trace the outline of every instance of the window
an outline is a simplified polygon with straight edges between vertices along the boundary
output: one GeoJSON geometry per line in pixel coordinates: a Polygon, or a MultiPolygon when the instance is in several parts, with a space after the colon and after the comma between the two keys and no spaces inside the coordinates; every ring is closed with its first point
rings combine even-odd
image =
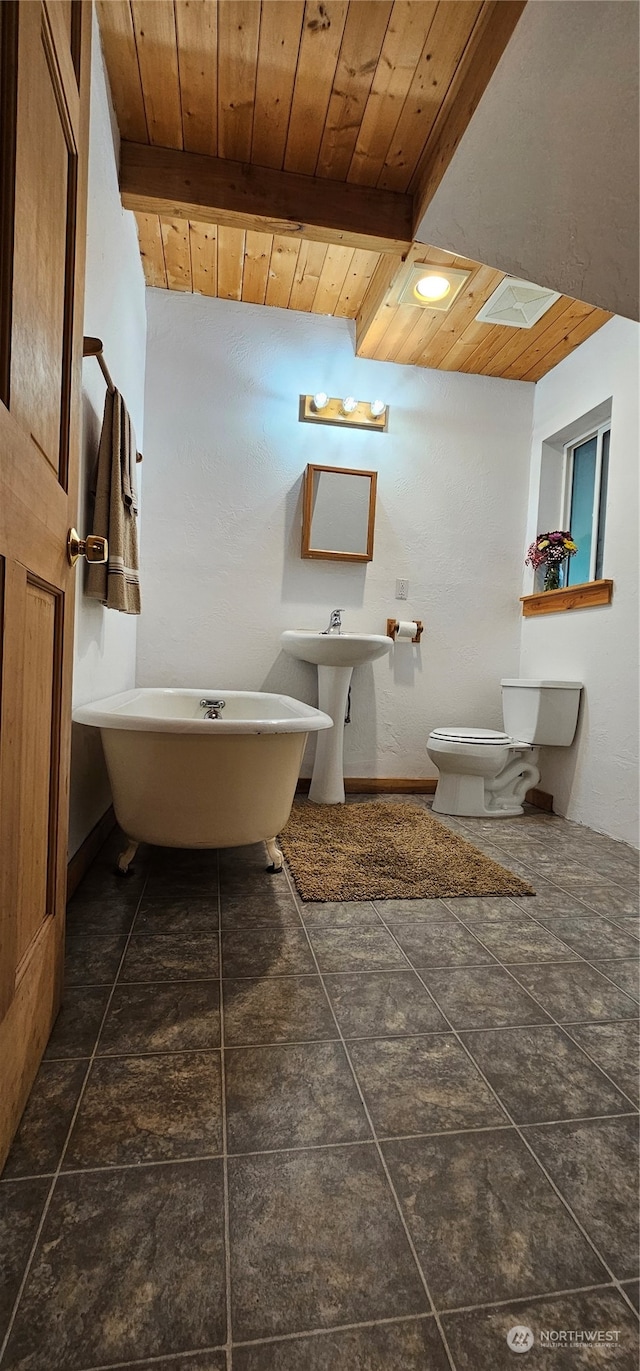
{"type": "Polygon", "coordinates": [[[602,578],[609,456],[610,424],[606,423],[578,440],[566,445],[564,452],[564,504],[563,527],[570,529],[579,551],[568,560],[566,568],[566,585],[577,585],[602,578]]]}

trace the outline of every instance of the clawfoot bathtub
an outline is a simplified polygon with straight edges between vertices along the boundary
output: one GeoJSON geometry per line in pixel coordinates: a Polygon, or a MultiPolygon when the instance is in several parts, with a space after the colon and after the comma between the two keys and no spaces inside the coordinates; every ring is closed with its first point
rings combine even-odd
{"type": "Polygon", "coordinates": [[[269,871],[282,870],[283,857],[275,839],[289,817],[308,733],[332,727],[331,717],[291,697],[259,692],[140,688],[75,708],[74,722],[100,728],[116,817],[128,840],[117,867],[125,875],[140,843],[189,848],[235,847],[264,840],[271,863],[269,871]]]}

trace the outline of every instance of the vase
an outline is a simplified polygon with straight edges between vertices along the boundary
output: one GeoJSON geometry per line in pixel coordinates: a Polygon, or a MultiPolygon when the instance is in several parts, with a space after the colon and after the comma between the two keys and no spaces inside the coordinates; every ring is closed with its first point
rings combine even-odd
{"type": "Polygon", "coordinates": [[[551,563],[546,566],[544,578],[544,591],[550,591],[562,588],[562,563],[551,563]]]}

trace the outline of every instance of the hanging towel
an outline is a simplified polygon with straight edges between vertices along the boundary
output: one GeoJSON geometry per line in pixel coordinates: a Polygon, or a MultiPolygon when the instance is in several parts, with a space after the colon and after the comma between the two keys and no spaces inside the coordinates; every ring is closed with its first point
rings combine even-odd
{"type": "Polygon", "coordinates": [[[135,472],[136,454],[136,440],[130,417],[120,393],[116,390],[107,392],[102,428],[92,490],[95,500],[93,532],[108,539],[108,563],[89,565],[85,592],[91,597],[98,599],[107,607],[129,614],[139,614],[141,610],[137,530],[137,515],[138,511],[135,472]]]}

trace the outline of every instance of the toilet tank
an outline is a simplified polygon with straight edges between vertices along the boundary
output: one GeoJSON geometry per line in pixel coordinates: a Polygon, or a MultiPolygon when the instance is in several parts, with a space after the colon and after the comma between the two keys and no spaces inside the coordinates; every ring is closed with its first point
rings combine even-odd
{"type": "Polygon", "coordinates": [[[576,728],[582,683],[573,681],[531,680],[527,679],[505,679],[501,681],[503,717],[505,730],[514,740],[535,745],[558,746],[569,746],[573,740],[576,728]]]}

